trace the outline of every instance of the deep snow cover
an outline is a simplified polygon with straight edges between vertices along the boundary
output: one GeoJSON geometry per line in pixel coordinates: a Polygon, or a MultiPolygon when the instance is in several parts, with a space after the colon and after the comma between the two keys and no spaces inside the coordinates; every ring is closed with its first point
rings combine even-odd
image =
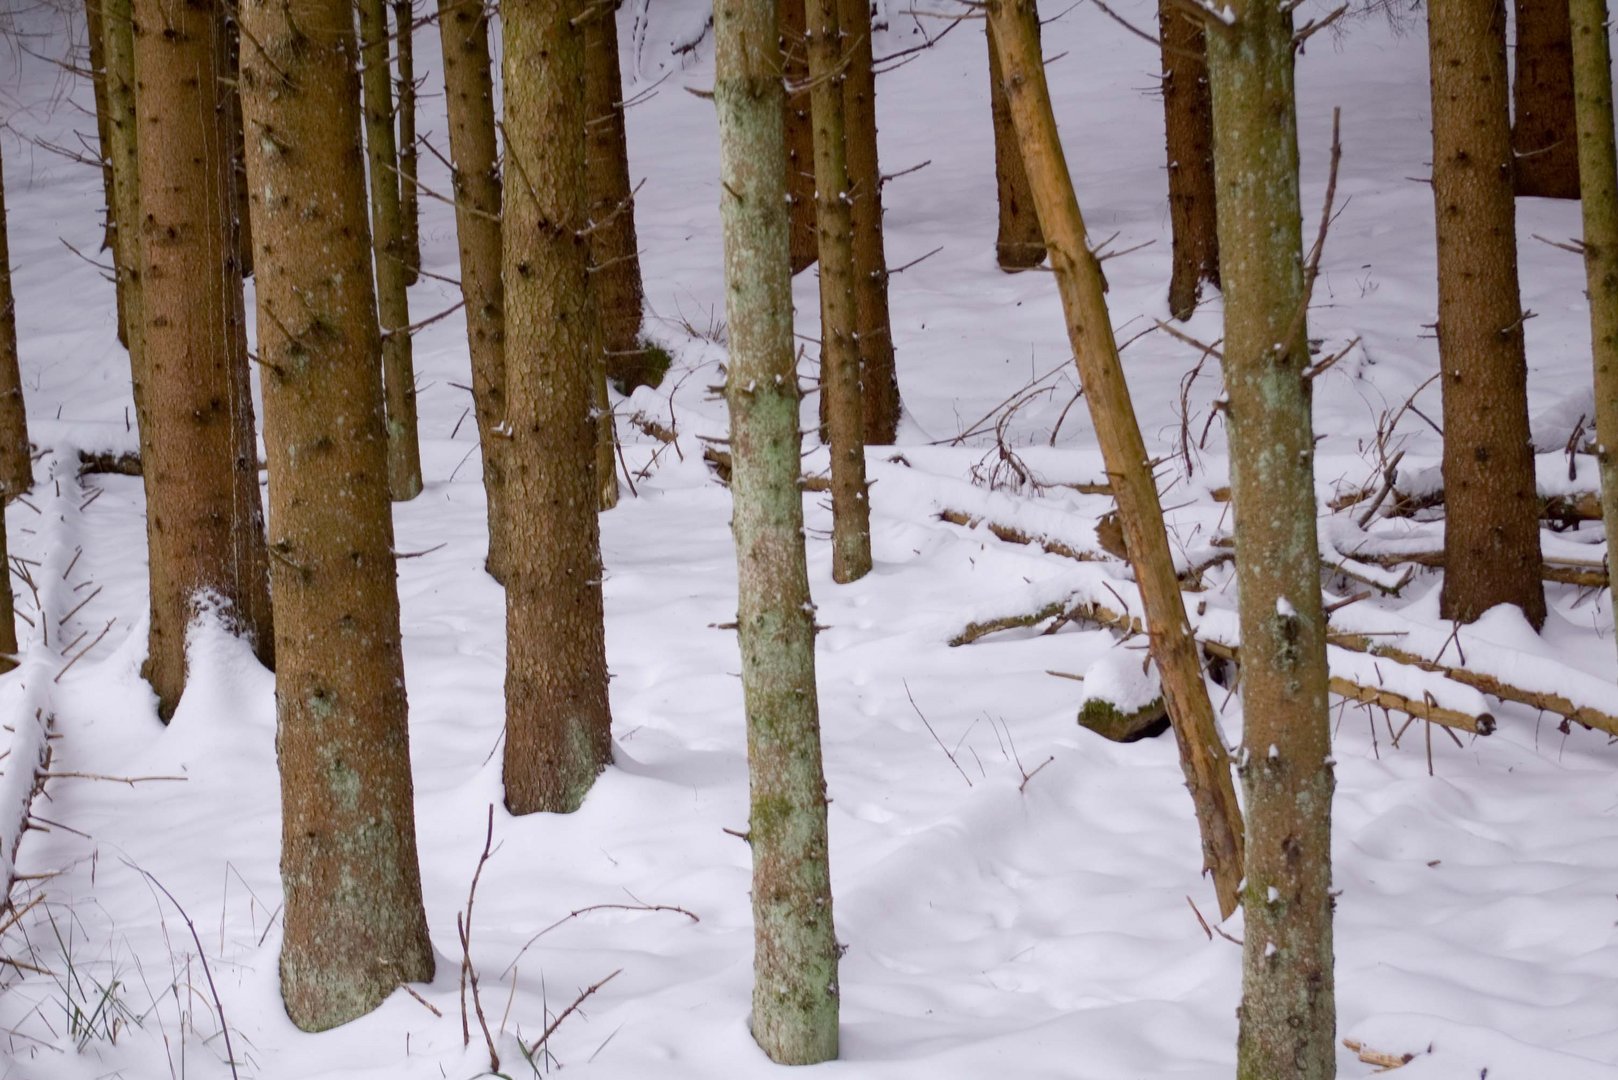
{"type": "MultiPolygon", "coordinates": [[[[38,460],[35,493],[6,510],[12,554],[32,561],[48,623],[18,625],[30,663],[0,680],[0,709],[9,728],[44,694],[56,716],[55,771],[161,778],[135,784],[53,778],[19,859],[41,901],[0,949],[47,972],[0,972],[0,1077],[47,1080],[225,1078],[225,1027],[242,1078],[464,1080],[488,1069],[480,1034],[462,1048],[456,928],[493,804],[495,849],[479,884],[471,952],[506,1074],[530,1075],[515,1038],[531,1041],[582,988],[622,969],[554,1034],[543,1067],[604,1080],[778,1076],[746,1031],[752,977],[748,849],[745,760],[737,650],[728,493],[705,468],[698,436],[723,434],[724,322],[714,110],[711,48],[702,0],[631,0],[620,13],[628,115],[651,333],[677,355],[667,383],[614,404],[636,491],[602,519],[616,761],[575,816],[512,819],[498,806],[504,616],[501,590],[482,573],[484,515],[460,317],[429,325],[416,340],[426,492],[396,512],[399,577],[426,906],[439,961],[437,981],[321,1036],[293,1030],[277,998],[279,884],[273,681],[242,645],[206,628],[193,637],[191,687],[166,729],[141,679],[146,591],[140,480],[76,473],[77,449],[133,449],[127,360],[114,341],[113,287],[83,258],[99,244],[100,176],[41,147],[93,136],[89,88],[54,67],[83,24],[46,7],[13,17],[24,36],[0,52],[0,95],[23,372],[38,460]],[[667,448],[630,422],[637,411],[680,433],[667,448]]],[[[1003,275],[993,266],[994,190],[982,22],[968,21],[879,80],[881,151],[887,173],[931,163],[886,185],[888,258],[897,266],[942,249],[892,279],[893,325],[906,412],[900,447],[870,452],[876,571],[855,585],[831,583],[825,497],[807,495],[820,679],[843,999],[843,1058],[815,1071],[850,1078],[1228,1078],[1234,1062],[1240,950],[1199,924],[1216,913],[1173,746],[1166,738],[1117,747],[1075,726],[1079,674],[1115,650],[1138,668],[1139,644],[1081,624],[1003,632],[955,649],[946,643],[968,623],[1130,585],[1118,563],[1078,563],[937,518],[949,508],[1092,550],[1109,499],[1062,487],[990,491],[971,482],[994,471],[992,432],[948,443],[1041,376],[1008,428],[1018,452],[1045,482],[1095,480],[1103,474],[1082,402],[1055,428],[1076,384],[1050,275],[1003,275]]],[[[1607,737],[1489,699],[1498,733],[1461,742],[1352,707],[1337,716],[1334,844],[1339,1032],[1385,1052],[1418,1054],[1400,1078],[1618,1079],[1618,787],[1607,737]]],[[[1315,388],[1321,502],[1379,477],[1376,428],[1436,371],[1434,264],[1425,40],[1373,18],[1312,39],[1298,66],[1307,233],[1321,203],[1333,106],[1341,107],[1345,160],[1310,331],[1331,349],[1362,340],[1315,388]]],[[[1044,37],[1059,120],[1092,236],[1138,252],[1107,262],[1113,318],[1123,341],[1167,317],[1168,227],[1156,52],[1091,6],[1050,5],[1044,37]]],[[[1123,354],[1149,447],[1162,456],[1177,556],[1201,564],[1229,528],[1222,424],[1198,444],[1220,384],[1214,361],[1181,393],[1198,351],[1151,332],[1123,354]]],[[[1553,454],[1590,406],[1588,328],[1580,260],[1531,238],[1578,235],[1577,204],[1520,200],[1519,227],[1536,441],[1553,454]]],[[[1458,635],[1469,662],[1618,701],[1609,594],[1554,584],[1542,638],[1502,611],[1458,635]]],[[[1447,636],[1431,571],[1343,611],[1358,629],[1447,636]]],[[[423,133],[445,146],[436,31],[417,34],[423,133]]],[[[887,0],[878,57],[917,45],[949,22],[887,0]]],[[[1437,433],[1407,409],[1388,443],[1412,478],[1439,461],[1437,433]]],[[[424,267],[457,276],[451,209],[423,199],[424,267]]],[[[1230,567],[1212,566],[1204,626],[1234,628],[1230,567]]],[[[1371,522],[1371,541],[1436,543],[1433,523],[1371,522]]],[[[418,320],[458,300],[454,286],[427,276],[411,293],[418,320]]],[[[799,334],[818,336],[815,275],[795,282],[799,334]]],[[[1588,523],[1554,542],[1600,562],[1602,531],[1588,523]]],[[[1321,525],[1345,553],[1368,538],[1347,513],[1321,525]]],[[[1207,341],[1220,336],[1216,295],[1185,329],[1207,341]]],[[[1213,688],[1228,739],[1240,733],[1239,701],[1213,688]]],[[[1137,25],[1153,24],[1154,3],[1112,0],[1137,25]]],[[[424,184],[447,192],[443,166],[423,155],[424,184]]],[[[22,613],[41,623],[32,593],[14,578],[22,613]]],[[[1436,419],[1439,391],[1429,385],[1416,406],[1436,419]]],[[[1342,1076],[1372,1071],[1342,1049],[1342,1076]]]]}

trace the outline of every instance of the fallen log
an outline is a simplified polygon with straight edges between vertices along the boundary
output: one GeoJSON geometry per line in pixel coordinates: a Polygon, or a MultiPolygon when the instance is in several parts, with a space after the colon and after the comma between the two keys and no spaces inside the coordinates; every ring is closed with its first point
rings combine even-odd
{"type": "MultiPolygon", "coordinates": [[[[1544,581],[1585,587],[1604,588],[1609,584],[1609,576],[1605,566],[1598,562],[1578,563],[1566,560],[1548,560],[1542,564],[1541,576],[1544,581]]],[[[1444,569],[1444,553],[1440,551],[1417,551],[1413,552],[1385,552],[1344,554],[1354,561],[1382,567],[1415,566],[1444,569]]]]}
{"type": "Polygon", "coordinates": [[[1416,1057],[1414,1053],[1395,1054],[1379,1051],[1365,1047],[1363,1043],[1354,1039],[1344,1038],[1343,1043],[1344,1047],[1355,1054],[1361,1062],[1378,1067],[1377,1072],[1389,1072],[1409,1063],[1416,1057]]]}
{"type": "Polygon", "coordinates": [[[958,510],[946,508],[938,512],[939,520],[969,528],[983,527],[997,538],[1003,541],[1020,545],[1037,546],[1048,553],[1084,562],[1109,561],[1113,556],[1105,550],[1083,550],[1047,536],[1031,534],[1019,529],[958,510]]]}
{"type": "MultiPolygon", "coordinates": [[[[720,483],[729,486],[732,465],[731,453],[713,445],[706,445],[703,449],[703,459],[720,483]]],[[[673,444],[678,437],[676,432],[640,412],[629,417],[630,424],[647,435],[665,444],[673,444]]],[[[827,477],[805,474],[801,481],[803,491],[826,492],[830,490],[830,481],[827,477]]]]}

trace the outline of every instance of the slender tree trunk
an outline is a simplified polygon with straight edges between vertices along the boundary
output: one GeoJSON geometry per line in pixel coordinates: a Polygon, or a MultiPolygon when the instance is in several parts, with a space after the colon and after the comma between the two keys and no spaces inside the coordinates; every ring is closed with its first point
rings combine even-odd
{"type": "Polygon", "coordinates": [[[415,17],[413,0],[392,0],[397,63],[398,162],[400,193],[401,238],[400,243],[407,285],[414,285],[419,278],[421,263],[419,227],[418,156],[416,126],[416,84],[413,55],[415,17]]]}
{"type": "Polygon", "coordinates": [[[844,81],[846,156],[851,188],[851,218],[858,348],[864,420],[863,433],[867,445],[890,445],[896,440],[901,410],[888,303],[888,282],[882,223],[881,177],[878,150],[870,0],[838,0],[838,12],[847,49],[847,70],[844,81]]]}
{"type": "Polygon", "coordinates": [[[253,263],[250,207],[246,184],[244,133],[239,87],[240,55],[240,0],[227,0],[225,11],[229,72],[229,118],[231,126],[231,172],[233,207],[233,235],[237,261],[242,277],[250,277],[253,272],[253,263]]]}
{"type": "MultiPolygon", "coordinates": [[[[0,507],[32,486],[31,458],[20,372],[15,317],[15,305],[11,279],[4,191],[3,165],[0,165],[0,507]]],[[[9,582],[0,591],[0,656],[8,656],[16,651],[9,582]]],[[[0,545],[4,545],[4,514],[0,514],[0,545]]],[[[0,568],[9,565],[0,546],[0,568]]]]}
{"type": "Polygon", "coordinates": [[[1191,317],[1199,301],[1203,282],[1219,283],[1216,195],[1214,178],[1213,121],[1207,69],[1205,32],[1202,21],[1171,0],[1161,0],[1159,7],[1169,196],[1173,248],[1169,303],[1172,316],[1183,321],[1191,317]]]}
{"type": "Polygon", "coordinates": [[[872,566],[868,488],[865,477],[863,419],[849,175],[846,162],[843,88],[839,70],[843,59],[837,0],[806,0],[807,45],[814,126],[821,320],[822,388],[832,460],[833,578],[839,583],[853,582],[868,573],[872,566]]]}
{"type": "Polygon", "coordinates": [[[1438,334],[1443,394],[1446,571],[1439,604],[1443,618],[1469,623],[1498,603],[1516,604],[1537,629],[1545,619],[1535,475],[1529,434],[1523,320],[1518,283],[1505,51],[1504,0],[1430,0],[1428,9],[1433,123],[1433,185],[1437,220],[1438,334]]]}
{"type": "Polygon", "coordinates": [[[1026,166],[1068,324],[1069,337],[1108,474],[1112,477],[1125,544],[1141,592],[1153,657],[1161,673],[1166,705],[1176,732],[1184,774],[1195,805],[1202,837],[1205,869],[1213,874],[1221,914],[1234,912],[1242,873],[1242,820],[1234,793],[1229,759],[1217,727],[1174,570],[1157,493],[1112,334],[1100,265],[1091,249],[1057,131],[1045,77],[1038,34],[1038,17],[1032,0],[992,0],[988,8],[1021,157],[1026,166]]]}
{"type": "MultiPolygon", "coordinates": [[[[95,107],[98,156],[101,163],[105,205],[105,225],[101,250],[111,250],[115,242],[114,234],[115,194],[112,169],[109,105],[107,99],[106,68],[104,56],[104,32],[102,16],[102,0],[86,0],[85,5],[88,46],[88,60],[95,107]]],[[[120,305],[119,318],[122,314],[120,305]]]]}
{"type": "Polygon", "coordinates": [[[1207,56],[1212,90],[1225,315],[1224,368],[1228,406],[1242,660],[1243,743],[1241,772],[1247,807],[1243,1000],[1239,1015],[1237,1080],[1328,1080],[1335,1075],[1335,1022],[1331,882],[1330,819],[1333,788],[1324,615],[1320,594],[1306,320],[1307,299],[1301,237],[1292,15],[1263,0],[1232,0],[1233,19],[1208,24],[1207,56]]]}
{"type": "Polygon", "coordinates": [[[101,0],[109,142],[107,157],[113,172],[113,205],[109,217],[113,234],[113,253],[119,313],[119,341],[128,349],[132,364],[137,414],[141,407],[138,329],[142,321],[140,307],[139,208],[133,49],[133,23],[130,0],[101,0]],[[130,223],[126,229],[118,227],[125,222],[130,223]]]}
{"type": "Polygon", "coordinates": [[[284,924],[280,969],[282,993],[290,1018],[303,1030],[329,1029],[374,1009],[402,982],[431,980],[435,966],[421,898],[387,469],[387,439],[378,366],[378,325],[371,281],[353,10],[348,0],[245,0],[242,87],[256,250],[258,323],[268,458],[277,658],[278,757],[282,789],[284,924]]]}
{"type": "Polygon", "coordinates": [[[628,162],[616,8],[602,8],[585,23],[585,66],[587,175],[590,186],[590,219],[594,227],[590,247],[593,266],[591,278],[601,322],[608,376],[628,389],[645,380],[645,352],[638,341],[643,319],[643,288],[638,254],[633,195],[628,162]]]}
{"type": "Polygon", "coordinates": [[[365,141],[369,167],[371,220],[377,303],[382,334],[381,354],[386,403],[389,488],[395,501],[406,501],[421,493],[422,483],[415,390],[407,288],[407,256],[404,245],[397,156],[393,120],[393,97],[389,62],[390,42],[387,25],[387,0],[358,0],[362,58],[362,83],[365,141]]]}
{"type": "Polygon", "coordinates": [[[1590,315],[1594,373],[1597,455],[1601,473],[1602,506],[1609,551],[1618,550],[1618,150],[1615,146],[1611,51],[1608,35],[1608,10],[1606,0],[1571,0],[1571,32],[1578,129],[1579,168],[1582,191],[1583,237],[1590,315]]]}
{"type": "Polygon", "coordinates": [[[1515,190],[1517,195],[1579,199],[1579,169],[1568,0],[1515,0],[1517,38],[1511,143],[1515,156],[1515,190]]]}
{"type": "Polygon", "coordinates": [[[480,0],[438,0],[439,24],[443,55],[462,291],[466,314],[475,416],[479,438],[487,505],[489,543],[486,570],[498,581],[505,581],[508,563],[505,503],[505,439],[499,430],[506,414],[503,289],[501,278],[501,182],[486,9],[480,0]]]}
{"type": "Polygon", "coordinates": [[[755,942],[752,1033],[759,1046],[777,1063],[808,1064],[834,1059],[838,1052],[838,958],[829,875],[826,788],[822,770],[815,674],[813,614],[805,560],[798,432],[799,392],[794,360],[788,214],[784,213],[782,87],[771,44],[778,38],[773,0],[716,0],[716,97],[721,149],[721,201],[730,346],[727,398],[731,417],[733,526],[738,564],[738,624],[748,741],[755,942]]]}
{"type": "Polygon", "coordinates": [[[159,0],[134,0],[135,56],[144,324],[140,328],[145,373],[142,460],[151,579],[148,654],[144,670],[158,696],[160,716],[172,716],[186,685],[186,632],[200,606],[224,600],[226,620],[254,642],[261,659],[273,666],[273,639],[241,277],[236,263],[232,169],[231,78],[223,7],[215,0],[195,0],[175,8],[159,0]]]}
{"type": "Polygon", "coordinates": [[[588,0],[506,0],[502,13],[504,37],[504,127],[507,167],[503,257],[507,343],[508,517],[506,732],[504,763],[506,803],[512,814],[577,810],[611,754],[597,506],[599,497],[597,385],[601,377],[599,332],[588,283],[587,193],[585,172],[583,31],[579,22],[588,0]]]}
{"type": "MultiPolygon", "coordinates": [[[[810,90],[802,89],[787,94],[783,103],[785,128],[787,198],[791,207],[791,270],[794,275],[814,264],[817,258],[818,235],[815,217],[815,174],[810,90]]],[[[805,87],[809,81],[803,0],[776,0],[781,56],[780,72],[788,87],[805,87]]]]}
{"type": "Polygon", "coordinates": [[[1002,271],[1013,272],[1029,269],[1044,261],[1047,251],[1014,129],[1001,71],[1001,63],[992,27],[987,27],[991,113],[993,123],[995,167],[998,199],[997,262],[1002,271]]]}

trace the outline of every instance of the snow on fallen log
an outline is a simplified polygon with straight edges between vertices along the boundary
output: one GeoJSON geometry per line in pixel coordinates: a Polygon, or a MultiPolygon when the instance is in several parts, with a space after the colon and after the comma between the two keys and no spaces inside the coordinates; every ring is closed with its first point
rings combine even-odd
{"type": "Polygon", "coordinates": [[[59,663],[57,658],[44,647],[35,647],[26,657],[21,667],[9,677],[19,685],[20,702],[9,719],[10,743],[0,778],[0,884],[0,911],[10,906],[17,875],[17,851],[28,824],[32,802],[44,785],[51,758],[50,736],[53,716],[48,688],[59,663]]]}

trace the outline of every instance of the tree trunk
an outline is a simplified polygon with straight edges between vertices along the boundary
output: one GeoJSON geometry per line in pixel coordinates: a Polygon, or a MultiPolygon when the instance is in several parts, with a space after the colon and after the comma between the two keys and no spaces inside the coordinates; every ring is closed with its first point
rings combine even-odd
{"type": "Polygon", "coordinates": [[[387,469],[387,438],[378,365],[378,325],[371,280],[352,6],[345,0],[288,0],[244,5],[243,99],[255,230],[259,343],[264,398],[277,656],[278,756],[282,790],[284,927],[280,969],[283,998],[292,1021],[308,1032],[333,1027],[374,1009],[402,982],[431,980],[434,962],[421,898],[387,469]]]}
{"type": "Polygon", "coordinates": [[[901,410],[888,303],[888,282],[882,223],[881,178],[878,151],[870,0],[838,0],[838,11],[848,52],[844,91],[846,156],[850,183],[854,284],[865,443],[872,445],[891,445],[896,439],[901,410]]]}
{"type": "Polygon", "coordinates": [[[418,156],[416,126],[416,83],[413,60],[414,0],[392,0],[396,46],[397,66],[398,161],[400,196],[401,237],[400,243],[407,286],[415,284],[419,278],[421,263],[419,228],[418,156]]]}
{"type": "Polygon", "coordinates": [[[508,533],[505,514],[505,437],[498,432],[506,414],[503,289],[501,278],[501,179],[494,109],[487,12],[481,3],[468,0],[437,0],[443,58],[461,276],[470,354],[473,398],[486,493],[489,542],[486,569],[497,581],[505,581],[508,563],[508,533]]]}
{"type": "Polygon", "coordinates": [[[1235,798],[1228,756],[1218,731],[1175,573],[1154,481],[1119,359],[1106,305],[1100,264],[1092,252],[1058,135],[1045,79],[1038,34],[1038,17],[1032,0],[992,0],[988,9],[1021,158],[1026,166],[1068,324],[1069,337],[1104,461],[1113,486],[1128,553],[1140,589],[1153,656],[1161,674],[1165,701],[1177,735],[1182,765],[1201,829],[1205,869],[1212,873],[1222,916],[1233,913],[1242,872],[1242,820],[1235,798]]]}
{"type": "Polygon", "coordinates": [[[260,658],[273,667],[273,642],[241,277],[235,258],[232,164],[231,83],[224,10],[216,0],[195,0],[175,8],[159,0],[134,0],[137,130],[144,323],[139,327],[145,372],[142,458],[151,582],[148,652],[144,672],[158,695],[160,716],[172,716],[186,685],[186,631],[199,609],[223,601],[225,620],[254,642],[260,658]]]}
{"type": "Polygon", "coordinates": [[[816,181],[821,323],[822,389],[831,454],[833,523],[833,579],[842,584],[863,577],[872,568],[868,492],[865,476],[863,421],[849,177],[846,161],[843,89],[839,71],[843,58],[836,0],[806,0],[807,47],[811,90],[816,181]]]}
{"type": "Polygon", "coordinates": [[[1307,296],[1301,236],[1292,16],[1263,0],[1232,0],[1229,23],[1208,21],[1207,42],[1218,178],[1218,220],[1225,313],[1224,360],[1236,533],[1243,720],[1242,775],[1247,811],[1243,1001],[1239,1014],[1238,1080],[1329,1080],[1335,1073],[1330,824],[1332,793],[1325,620],[1320,593],[1306,319],[1307,296]]]}
{"type": "Polygon", "coordinates": [[[1515,0],[1517,38],[1511,143],[1515,158],[1515,191],[1517,195],[1579,199],[1579,169],[1568,0],[1515,0]]]}
{"type": "Polygon", "coordinates": [[[1590,315],[1594,373],[1597,455],[1600,468],[1602,507],[1609,551],[1618,550],[1618,150],[1615,146],[1611,53],[1606,0],[1571,0],[1571,32],[1578,130],[1579,167],[1582,191],[1583,237],[1590,315]]]}
{"type": "Polygon", "coordinates": [[[242,278],[251,277],[253,270],[250,205],[246,185],[244,133],[239,88],[240,54],[240,0],[226,0],[225,11],[229,72],[229,121],[231,125],[231,172],[233,207],[232,216],[233,242],[242,278]]]}
{"type": "MultiPolygon", "coordinates": [[[[105,225],[101,250],[111,250],[115,242],[114,232],[115,196],[112,168],[110,122],[104,53],[105,39],[102,16],[102,0],[86,0],[85,6],[88,47],[88,62],[95,106],[98,156],[101,163],[105,205],[105,225]]],[[[122,314],[120,306],[119,316],[121,322],[122,314]]]]}
{"type": "Polygon", "coordinates": [[[1438,332],[1443,394],[1446,571],[1440,601],[1442,617],[1465,623],[1500,603],[1516,604],[1537,629],[1545,619],[1535,477],[1529,429],[1522,311],[1518,283],[1507,91],[1504,0],[1430,0],[1428,12],[1433,124],[1433,185],[1437,222],[1438,332]]]}
{"type": "Polygon", "coordinates": [[[771,1059],[782,1064],[814,1064],[838,1056],[838,958],[829,875],[826,790],[822,768],[815,675],[813,611],[807,577],[799,473],[799,392],[794,360],[788,213],[784,213],[783,87],[769,44],[778,40],[773,0],[717,0],[715,7],[716,61],[715,92],[721,147],[721,203],[730,348],[727,396],[731,418],[733,526],[738,565],[738,630],[747,730],[751,807],[749,839],[753,860],[752,898],[755,932],[752,1036],[771,1059]]]}
{"type": "Polygon", "coordinates": [[[138,329],[142,321],[140,308],[139,205],[131,0],[101,0],[109,142],[107,157],[113,172],[113,205],[109,217],[113,234],[113,255],[119,314],[119,341],[128,349],[132,365],[137,415],[141,407],[138,329]],[[118,227],[124,222],[130,223],[126,229],[118,227]]]}
{"type": "Polygon", "coordinates": [[[1159,7],[1169,196],[1172,237],[1172,264],[1168,306],[1174,319],[1189,320],[1199,302],[1203,281],[1219,284],[1216,194],[1214,172],[1212,110],[1206,62],[1205,30],[1202,21],[1171,0],[1161,0],[1159,7]]]}
{"type": "Polygon", "coordinates": [[[377,303],[382,334],[381,353],[386,403],[389,489],[395,501],[406,501],[421,493],[422,481],[407,289],[407,256],[404,245],[399,170],[393,122],[393,96],[389,62],[390,42],[387,25],[387,0],[358,0],[362,58],[362,85],[366,151],[369,165],[370,206],[377,303]]]}
{"type": "MultiPolygon", "coordinates": [[[[3,169],[0,165],[0,506],[32,487],[32,471],[29,442],[20,373],[15,317],[15,305],[11,279],[5,205],[3,169]]],[[[17,652],[10,588],[8,583],[0,588],[0,657],[17,652]]],[[[0,545],[4,545],[4,522],[0,514],[0,545]]],[[[0,568],[9,565],[0,546],[0,568]]]]}
{"type": "Polygon", "coordinates": [[[616,5],[600,10],[585,23],[585,66],[587,175],[590,186],[590,219],[594,226],[590,246],[593,267],[591,279],[600,316],[608,376],[629,390],[646,380],[645,353],[638,340],[643,320],[643,293],[626,138],[616,5]]]}
{"type": "MultiPolygon", "coordinates": [[[[818,236],[815,215],[815,189],[813,135],[810,90],[801,89],[784,97],[786,193],[791,207],[790,243],[791,247],[791,271],[794,275],[814,264],[818,256],[818,236]]],[[[805,87],[809,80],[805,37],[804,0],[776,0],[781,59],[781,75],[788,87],[805,87]]]]}
{"type": "Polygon", "coordinates": [[[1003,271],[1014,272],[1033,268],[1045,260],[1047,251],[1014,128],[1001,72],[1001,63],[992,27],[988,27],[990,99],[994,138],[994,152],[998,202],[998,225],[996,247],[997,264],[1003,271]]]}
{"type": "Polygon", "coordinates": [[[513,814],[575,811],[612,755],[603,623],[602,572],[597,514],[599,426],[595,388],[601,377],[599,330],[589,290],[585,142],[583,29],[578,23],[588,0],[507,0],[503,10],[507,182],[503,258],[507,322],[507,503],[510,561],[507,574],[507,719],[504,764],[506,804],[513,814]]]}

